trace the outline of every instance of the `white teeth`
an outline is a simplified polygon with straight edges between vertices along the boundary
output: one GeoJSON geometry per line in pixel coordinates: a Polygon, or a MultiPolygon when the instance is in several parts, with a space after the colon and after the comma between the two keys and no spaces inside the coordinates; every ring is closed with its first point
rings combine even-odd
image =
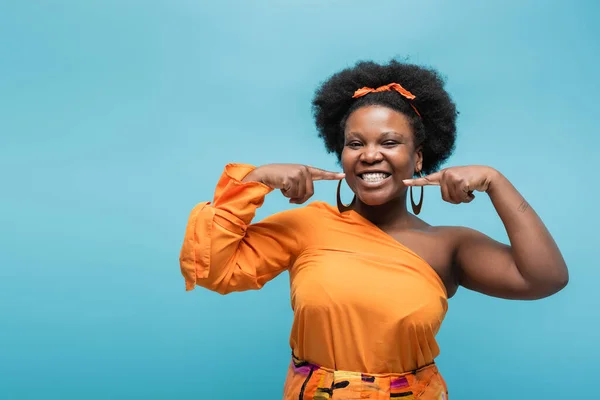
{"type": "Polygon", "coordinates": [[[389,176],[389,174],[381,173],[365,173],[361,175],[362,179],[367,182],[378,182],[383,180],[389,176]]]}

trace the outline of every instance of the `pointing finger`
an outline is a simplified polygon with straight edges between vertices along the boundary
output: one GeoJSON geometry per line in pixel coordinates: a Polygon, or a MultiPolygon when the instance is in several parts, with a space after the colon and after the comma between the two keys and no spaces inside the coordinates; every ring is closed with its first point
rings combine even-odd
{"type": "Polygon", "coordinates": [[[428,175],[424,177],[412,179],[407,179],[403,180],[403,183],[408,186],[423,186],[436,185],[440,185],[441,177],[442,176],[441,172],[435,172],[435,173],[428,175]]]}
{"type": "Polygon", "coordinates": [[[324,170],[318,168],[312,167],[309,166],[308,169],[311,175],[313,181],[320,180],[339,180],[344,178],[346,174],[342,173],[338,173],[324,170]]]}

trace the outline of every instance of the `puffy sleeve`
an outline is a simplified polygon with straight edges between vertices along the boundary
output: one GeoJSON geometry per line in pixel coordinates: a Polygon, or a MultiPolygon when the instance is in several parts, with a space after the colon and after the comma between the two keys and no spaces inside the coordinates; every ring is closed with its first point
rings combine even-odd
{"type": "Polygon", "coordinates": [[[238,291],[258,289],[292,265],[300,251],[302,236],[298,230],[299,219],[293,210],[277,213],[257,223],[251,224],[257,209],[263,204],[265,196],[273,190],[260,182],[240,182],[254,167],[250,165],[242,164],[228,164],[225,169],[217,185],[213,202],[203,202],[194,207],[189,217],[180,254],[180,267],[186,283],[186,290],[192,290],[197,285],[222,294],[238,291]]]}

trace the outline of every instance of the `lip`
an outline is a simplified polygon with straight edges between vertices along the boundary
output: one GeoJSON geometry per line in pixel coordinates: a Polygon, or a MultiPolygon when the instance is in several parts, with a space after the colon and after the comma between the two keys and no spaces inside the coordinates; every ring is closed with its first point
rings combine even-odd
{"type": "Polygon", "coordinates": [[[391,172],[383,170],[362,170],[358,172],[357,171],[357,175],[361,175],[367,173],[382,173],[386,174],[391,175],[391,172]]]}

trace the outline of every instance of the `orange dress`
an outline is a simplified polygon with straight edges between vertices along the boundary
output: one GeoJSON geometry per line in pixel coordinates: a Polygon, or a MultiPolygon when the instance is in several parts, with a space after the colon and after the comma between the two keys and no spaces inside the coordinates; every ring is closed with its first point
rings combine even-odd
{"type": "Polygon", "coordinates": [[[284,271],[290,272],[291,302],[294,315],[290,338],[290,346],[295,357],[332,370],[355,371],[373,374],[404,373],[432,364],[439,351],[435,338],[447,310],[447,294],[443,283],[435,271],[420,257],[354,211],[339,214],[338,209],[318,200],[306,206],[277,213],[257,222],[252,222],[257,208],[263,204],[264,197],[273,190],[260,182],[240,182],[255,167],[243,164],[228,164],[218,183],[213,202],[202,202],[191,211],[180,256],[180,263],[187,290],[200,286],[222,294],[231,292],[258,289],[284,271]]]}

